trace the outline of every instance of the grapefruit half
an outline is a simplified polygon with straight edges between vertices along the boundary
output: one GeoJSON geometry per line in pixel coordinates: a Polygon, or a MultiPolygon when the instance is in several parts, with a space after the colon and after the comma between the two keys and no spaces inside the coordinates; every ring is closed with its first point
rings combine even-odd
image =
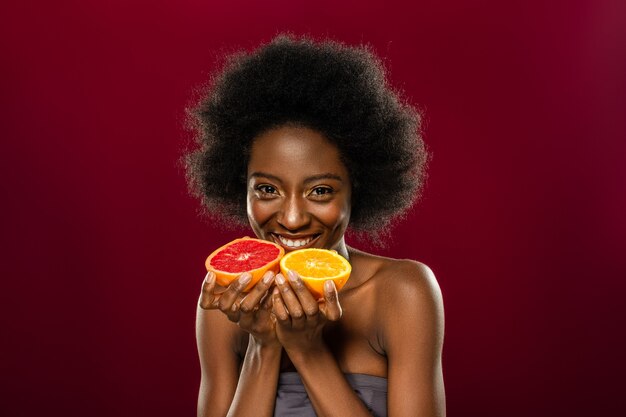
{"type": "Polygon", "coordinates": [[[207,271],[213,271],[216,275],[216,281],[218,285],[225,287],[240,276],[243,272],[248,272],[252,275],[252,279],[243,291],[249,291],[262,277],[266,271],[271,270],[276,274],[279,270],[279,262],[284,254],[284,249],[280,246],[274,243],[268,241],[246,237],[232,241],[222,246],[210,254],[206,260],[205,264],[207,271]]]}
{"type": "Polygon", "coordinates": [[[319,299],[324,297],[324,282],[331,279],[335,284],[338,291],[346,284],[351,272],[351,265],[345,258],[333,250],[309,248],[296,250],[288,253],[280,260],[280,267],[282,274],[286,276],[289,270],[296,271],[315,298],[319,299]]]}

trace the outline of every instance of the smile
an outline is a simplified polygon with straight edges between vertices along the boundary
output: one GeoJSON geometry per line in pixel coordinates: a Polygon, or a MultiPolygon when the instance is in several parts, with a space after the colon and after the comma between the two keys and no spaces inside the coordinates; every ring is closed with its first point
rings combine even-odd
{"type": "Polygon", "coordinates": [[[305,246],[311,243],[318,235],[315,235],[298,238],[287,238],[277,234],[274,235],[280,243],[287,248],[294,249],[300,248],[305,246]]]}

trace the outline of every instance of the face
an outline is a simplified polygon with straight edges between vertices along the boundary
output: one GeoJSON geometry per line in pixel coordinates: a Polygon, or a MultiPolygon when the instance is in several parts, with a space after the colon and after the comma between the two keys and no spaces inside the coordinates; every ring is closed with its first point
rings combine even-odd
{"type": "Polygon", "coordinates": [[[347,169],[341,161],[338,149],[317,131],[301,127],[283,126],[261,134],[253,141],[247,175],[247,212],[250,224],[259,238],[276,242],[289,251],[304,248],[318,248],[333,249],[347,257],[344,236],[350,216],[351,186],[347,169]]]}

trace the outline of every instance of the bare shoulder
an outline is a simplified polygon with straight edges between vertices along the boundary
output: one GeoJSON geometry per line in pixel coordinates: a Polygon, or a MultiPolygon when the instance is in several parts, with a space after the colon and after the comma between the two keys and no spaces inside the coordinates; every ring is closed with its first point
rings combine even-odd
{"type": "Polygon", "coordinates": [[[375,306],[378,317],[392,320],[400,314],[419,314],[425,318],[430,317],[435,321],[443,319],[443,300],[439,284],[432,270],[426,264],[413,260],[388,258],[355,250],[351,259],[355,260],[354,266],[367,273],[358,279],[364,287],[368,287],[375,296],[375,306]]]}
{"type": "Polygon", "coordinates": [[[378,302],[391,305],[386,307],[410,305],[415,305],[416,301],[428,302],[430,304],[442,304],[442,297],[440,287],[432,270],[425,264],[414,260],[389,258],[358,251],[354,251],[358,262],[368,271],[367,276],[363,281],[367,281],[367,285],[372,286],[378,296],[378,302]]]}
{"type": "Polygon", "coordinates": [[[444,318],[443,299],[439,285],[432,270],[426,265],[420,262],[409,260],[386,259],[374,280],[378,295],[377,306],[380,316],[380,325],[383,330],[383,348],[389,354],[400,351],[405,348],[413,352],[418,351],[417,346],[427,347],[428,354],[423,354],[424,358],[440,358],[444,334],[444,318]]]}
{"type": "Polygon", "coordinates": [[[429,299],[433,302],[441,301],[441,293],[439,285],[432,270],[426,265],[420,262],[411,260],[401,260],[385,258],[376,278],[376,283],[380,292],[391,298],[394,303],[402,303],[415,301],[417,298],[425,301],[429,299]]]}
{"type": "Polygon", "coordinates": [[[445,394],[442,367],[442,354],[444,335],[444,314],[441,290],[433,272],[426,264],[411,260],[402,260],[363,254],[362,264],[368,272],[368,277],[361,285],[368,287],[375,300],[372,319],[376,328],[376,340],[387,361],[387,376],[389,381],[388,404],[389,415],[445,415],[445,394]]]}

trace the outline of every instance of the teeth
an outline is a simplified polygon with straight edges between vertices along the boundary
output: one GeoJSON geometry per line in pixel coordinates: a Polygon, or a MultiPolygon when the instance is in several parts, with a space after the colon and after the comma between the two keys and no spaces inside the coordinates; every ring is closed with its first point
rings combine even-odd
{"type": "Polygon", "coordinates": [[[304,246],[309,243],[312,239],[312,238],[293,240],[288,239],[281,237],[283,236],[278,236],[279,239],[282,244],[289,247],[293,248],[297,248],[303,246],[304,246]]]}

